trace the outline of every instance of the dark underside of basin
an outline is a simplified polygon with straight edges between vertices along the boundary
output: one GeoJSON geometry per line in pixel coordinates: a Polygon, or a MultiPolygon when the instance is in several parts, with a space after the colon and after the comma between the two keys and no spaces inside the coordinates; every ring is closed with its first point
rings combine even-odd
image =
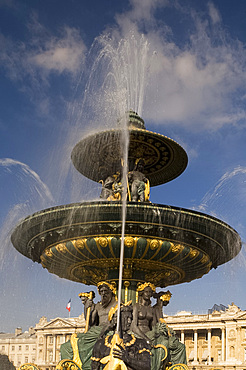
{"type": "MultiPolygon", "coordinates": [[[[179,176],[185,170],[188,161],[187,154],[181,146],[173,140],[163,135],[143,129],[129,129],[128,165],[131,172],[134,167],[136,159],[140,158],[144,159],[145,164],[144,169],[144,173],[150,182],[150,186],[156,186],[170,181],[179,176]]],[[[122,163],[124,143],[122,130],[110,130],[97,133],[84,138],[74,147],[71,156],[73,164],[78,171],[85,176],[95,181],[105,180],[107,176],[112,176],[113,174],[122,170],[122,163]]]]}
{"type": "MultiPolygon", "coordinates": [[[[127,209],[125,236],[125,253],[123,278],[128,280],[153,282],[157,286],[165,286],[187,282],[200,277],[209,272],[211,268],[215,268],[235,257],[241,249],[241,241],[237,232],[225,223],[213,217],[194,211],[157,204],[128,202],[127,209]]],[[[21,253],[34,261],[39,262],[52,273],[64,278],[88,284],[95,284],[101,280],[117,280],[120,250],[121,222],[122,206],[120,202],[95,201],[55,207],[38,212],[21,221],[14,230],[11,239],[15,248],[21,253]]]]}

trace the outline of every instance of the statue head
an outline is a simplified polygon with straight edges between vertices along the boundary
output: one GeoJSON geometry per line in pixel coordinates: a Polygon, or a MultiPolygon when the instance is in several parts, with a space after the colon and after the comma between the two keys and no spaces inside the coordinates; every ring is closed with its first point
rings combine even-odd
{"type": "MultiPolygon", "coordinates": [[[[132,322],[133,316],[132,311],[133,313],[133,310],[132,301],[130,301],[125,304],[122,304],[120,310],[120,314],[121,328],[123,332],[125,332],[129,330],[132,322]]],[[[109,313],[108,318],[111,324],[111,327],[114,328],[116,327],[117,321],[117,317],[118,305],[117,305],[111,309],[109,313]]]]}
{"type": "Polygon", "coordinates": [[[135,161],[135,165],[134,170],[137,171],[142,172],[144,171],[145,161],[143,158],[139,158],[135,161]]]}
{"type": "Polygon", "coordinates": [[[154,284],[153,284],[149,282],[145,282],[145,283],[139,285],[137,289],[138,294],[139,298],[140,296],[143,300],[151,302],[150,301],[151,297],[153,297],[153,295],[155,292],[155,288],[154,284]]]}
{"type": "Polygon", "coordinates": [[[101,302],[104,307],[107,307],[116,293],[116,288],[111,284],[107,282],[103,281],[103,282],[98,283],[97,288],[98,286],[98,291],[101,296],[101,302]]]}

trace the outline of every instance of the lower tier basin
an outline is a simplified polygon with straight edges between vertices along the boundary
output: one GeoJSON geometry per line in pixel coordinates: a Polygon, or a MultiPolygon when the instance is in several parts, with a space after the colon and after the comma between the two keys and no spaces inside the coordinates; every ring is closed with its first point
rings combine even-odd
{"type": "MultiPolygon", "coordinates": [[[[124,243],[125,247],[123,277],[124,281],[142,282],[148,281],[160,287],[187,282],[201,277],[211,270],[235,257],[241,249],[241,239],[235,230],[220,220],[202,213],[181,208],[151,203],[128,202],[126,208],[126,219],[124,243]]],[[[54,207],[35,213],[19,222],[12,234],[11,239],[14,246],[19,252],[36,262],[41,263],[44,268],[60,277],[90,285],[94,285],[103,280],[112,281],[117,281],[120,251],[122,220],[122,202],[94,201],[54,207]]]]}

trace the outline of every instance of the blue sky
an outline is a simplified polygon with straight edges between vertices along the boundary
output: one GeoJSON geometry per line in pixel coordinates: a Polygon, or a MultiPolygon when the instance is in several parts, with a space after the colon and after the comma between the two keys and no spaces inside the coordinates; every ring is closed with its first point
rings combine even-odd
{"type": "MultiPolygon", "coordinates": [[[[245,218],[246,198],[246,114],[245,110],[246,94],[246,64],[245,35],[246,11],[245,1],[219,0],[212,1],[194,0],[179,1],[159,0],[102,1],[72,0],[42,0],[0,0],[0,71],[1,75],[0,94],[0,181],[1,197],[0,228],[1,232],[0,267],[1,290],[0,301],[0,331],[13,331],[18,325],[25,329],[37,322],[43,315],[51,318],[67,316],[66,304],[71,297],[72,303],[71,315],[78,316],[83,310],[77,294],[89,288],[57,278],[15,251],[9,240],[11,230],[20,218],[50,206],[98,198],[100,191],[99,186],[78,174],[71,164],[70,154],[73,147],[87,132],[112,125],[118,114],[128,108],[137,109],[144,119],[148,129],[164,134],[179,142],[185,149],[189,157],[188,167],[180,177],[169,183],[152,189],[151,198],[153,202],[195,209],[218,217],[233,226],[240,234],[244,243],[246,236],[245,218]],[[138,77],[141,98],[134,99],[121,80],[123,67],[130,77],[135,65],[142,71],[138,77]],[[112,88],[112,74],[119,84],[112,88]],[[114,58],[115,63],[109,63],[110,58],[114,58]]],[[[182,310],[203,313],[215,303],[228,305],[232,302],[246,310],[245,282],[245,254],[244,249],[236,259],[194,282],[169,288],[174,295],[165,313],[173,313],[182,310]]],[[[136,84],[134,79],[129,89],[133,91],[136,84]]]]}

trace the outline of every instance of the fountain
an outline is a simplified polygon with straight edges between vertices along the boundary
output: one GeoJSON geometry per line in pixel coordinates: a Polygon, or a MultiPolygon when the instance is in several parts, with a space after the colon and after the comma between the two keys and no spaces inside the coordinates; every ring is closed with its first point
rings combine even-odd
{"type": "MultiPolygon", "coordinates": [[[[123,293],[123,297],[135,300],[137,284],[148,281],[160,287],[187,282],[201,277],[212,269],[232,259],[239,253],[241,246],[240,238],[236,231],[225,223],[213,217],[199,212],[144,201],[132,201],[128,200],[126,206],[126,218],[124,242],[125,246],[124,256],[123,285],[128,291],[123,293]]],[[[116,199],[109,201],[104,199],[100,201],[78,203],[50,208],[33,214],[20,222],[13,231],[11,239],[14,246],[18,251],[60,277],[90,285],[95,285],[100,281],[104,280],[117,285],[121,234],[122,201],[116,199]]],[[[174,141],[162,135],[146,130],[142,119],[133,112],[129,112],[129,132],[128,167],[131,172],[137,159],[142,158],[145,164],[144,173],[151,187],[173,180],[185,170],[187,163],[187,155],[181,146],[174,141]]],[[[75,168],[85,176],[95,181],[104,181],[113,174],[122,173],[121,128],[100,132],[82,139],[74,148],[71,156],[75,168]]]]}
{"type": "Polygon", "coordinates": [[[86,177],[103,185],[102,189],[101,200],[59,206],[43,210],[21,220],[12,233],[11,239],[14,246],[19,252],[36,262],[41,263],[48,271],[61,277],[88,285],[96,285],[103,280],[117,289],[122,281],[122,293],[120,299],[124,302],[137,301],[138,285],[147,282],[158,287],[165,287],[190,281],[201,277],[211,270],[235,257],[241,249],[241,240],[236,231],[225,223],[214,217],[195,211],[159,204],[154,204],[149,201],[149,188],[171,181],[184,171],[188,162],[186,153],[180,145],[168,137],[146,130],[144,120],[134,112],[129,110],[123,120],[127,122],[128,148],[127,165],[121,145],[124,134],[120,119],[117,128],[98,132],[85,137],[74,147],[71,157],[75,168],[86,177]],[[124,255],[122,277],[119,278],[120,255],[121,245],[124,245],[124,255]],[[127,168],[127,184],[122,188],[123,165],[127,168]],[[134,173],[142,176],[141,181],[137,183],[137,187],[133,190],[134,173]],[[122,209],[125,203],[124,231],[122,235],[122,209]]]}
{"type": "MultiPolygon", "coordinates": [[[[128,198],[126,209],[124,265],[123,272],[123,298],[136,300],[136,284],[148,281],[160,287],[187,282],[201,277],[212,269],[232,259],[239,253],[241,246],[240,238],[236,231],[225,223],[215,218],[199,212],[144,201],[132,201],[128,198]]],[[[14,246],[18,251],[60,277],[90,285],[95,285],[100,281],[104,280],[117,285],[121,234],[122,201],[116,198],[112,201],[105,200],[72,204],[50,208],[33,214],[20,222],[13,231],[11,239],[14,246]]],[[[144,122],[138,115],[131,111],[128,118],[129,141],[128,156],[128,167],[130,172],[139,158],[144,160],[144,174],[149,181],[150,188],[173,180],[185,170],[187,163],[187,156],[183,148],[174,141],[162,135],[146,130],[144,122]]],[[[71,156],[75,168],[85,176],[95,181],[104,181],[113,174],[122,173],[122,158],[121,141],[122,131],[119,125],[118,129],[104,131],[85,137],[74,148],[71,156]]]]}

